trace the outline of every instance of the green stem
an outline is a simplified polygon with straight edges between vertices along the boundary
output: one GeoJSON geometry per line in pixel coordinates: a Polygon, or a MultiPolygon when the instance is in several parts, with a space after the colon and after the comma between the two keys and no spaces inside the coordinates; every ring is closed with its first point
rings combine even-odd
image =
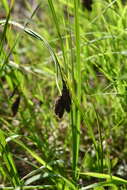
{"type": "MultiPolygon", "coordinates": [[[[76,82],[76,94],[79,105],[80,105],[81,101],[81,72],[80,55],[80,34],[79,17],[79,0],[74,0],[74,7],[75,23],[75,31],[76,47],[76,68],[75,72],[76,82]]],[[[80,138],[80,124],[81,120],[80,109],[79,111],[76,107],[74,117],[76,117],[74,131],[75,145],[75,149],[73,153],[73,157],[74,175],[74,179],[77,180],[77,176],[78,162],[79,154],[80,138]]]]}

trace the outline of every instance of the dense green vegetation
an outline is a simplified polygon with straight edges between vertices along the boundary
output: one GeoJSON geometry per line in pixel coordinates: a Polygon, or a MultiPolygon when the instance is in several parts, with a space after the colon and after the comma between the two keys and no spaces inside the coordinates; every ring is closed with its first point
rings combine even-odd
{"type": "Polygon", "coordinates": [[[2,0],[0,3],[0,188],[5,190],[12,189],[18,190],[22,189],[39,190],[37,189],[80,190],[92,189],[95,190],[127,190],[127,18],[127,5],[120,0],[93,0],[93,4],[86,8],[83,1],[75,0],[59,0],[13,1],[2,0]]]}

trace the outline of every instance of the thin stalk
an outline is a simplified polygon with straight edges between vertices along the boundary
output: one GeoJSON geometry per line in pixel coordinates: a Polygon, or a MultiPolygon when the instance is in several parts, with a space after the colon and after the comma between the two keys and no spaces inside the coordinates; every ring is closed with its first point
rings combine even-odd
{"type": "Polygon", "coordinates": [[[67,67],[66,58],[65,52],[63,39],[61,35],[59,24],[55,10],[52,0],[48,0],[48,3],[53,17],[53,21],[54,21],[57,32],[59,38],[62,51],[63,55],[63,58],[65,67],[66,75],[67,73],[67,69],[68,71],[67,67]]]}
{"type": "MultiPolygon", "coordinates": [[[[80,54],[80,34],[79,17],[79,0],[74,0],[74,6],[75,24],[75,29],[76,51],[76,68],[75,72],[76,82],[76,94],[79,105],[80,105],[81,101],[81,71],[80,54]]],[[[81,119],[80,110],[76,108],[75,109],[73,116],[74,128],[73,141],[74,139],[73,144],[74,148],[73,149],[73,166],[74,176],[74,180],[77,180],[77,176],[78,162],[79,153],[80,137],[80,125],[81,119]]]]}
{"type": "Polygon", "coordinates": [[[97,121],[97,125],[99,136],[99,145],[97,153],[98,155],[97,154],[98,162],[98,166],[101,173],[103,173],[103,159],[104,155],[103,148],[103,143],[102,130],[100,125],[99,124],[99,118],[97,113],[95,109],[95,106],[94,109],[96,116],[97,121]]]}

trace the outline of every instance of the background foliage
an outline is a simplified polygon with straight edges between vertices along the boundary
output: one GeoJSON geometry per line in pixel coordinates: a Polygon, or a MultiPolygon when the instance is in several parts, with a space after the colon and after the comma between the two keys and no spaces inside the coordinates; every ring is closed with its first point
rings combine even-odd
{"type": "Polygon", "coordinates": [[[99,0],[87,1],[91,4],[85,5],[86,1],[71,0],[58,0],[54,1],[50,0],[36,1],[31,0],[13,1],[1,0],[0,5],[0,105],[0,189],[78,189],[82,190],[89,189],[100,190],[109,189],[113,190],[117,189],[126,190],[127,184],[127,127],[127,79],[126,75],[127,69],[127,63],[126,59],[127,55],[127,8],[126,1],[116,0],[99,0]],[[64,80],[69,91],[72,104],[70,113],[65,112],[61,120],[54,114],[54,105],[57,98],[62,94],[63,83],[64,80]]]}

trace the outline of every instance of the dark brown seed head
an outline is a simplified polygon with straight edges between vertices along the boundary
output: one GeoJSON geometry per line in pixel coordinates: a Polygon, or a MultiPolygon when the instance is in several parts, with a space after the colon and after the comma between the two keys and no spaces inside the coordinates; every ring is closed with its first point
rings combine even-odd
{"type": "Polygon", "coordinates": [[[67,87],[65,81],[63,81],[63,84],[62,95],[58,97],[57,101],[56,99],[55,108],[55,114],[60,118],[62,118],[64,113],[64,109],[65,110],[68,112],[70,112],[71,103],[71,99],[68,88],[67,87]]]}
{"type": "Polygon", "coordinates": [[[62,97],[64,104],[65,110],[68,112],[70,112],[71,100],[71,99],[70,95],[69,90],[66,85],[64,81],[63,83],[63,88],[62,93],[62,97]]]}
{"type": "Polygon", "coordinates": [[[60,98],[59,96],[55,103],[55,114],[60,118],[62,118],[64,113],[64,103],[61,95],[60,98]]]}
{"type": "Polygon", "coordinates": [[[19,93],[18,90],[18,88],[16,86],[10,96],[11,99],[14,95],[19,93]]]}
{"type": "Polygon", "coordinates": [[[93,0],[82,0],[83,9],[84,8],[85,8],[89,11],[92,11],[92,6],[93,0]]]}
{"type": "Polygon", "coordinates": [[[18,96],[13,104],[11,108],[12,112],[13,116],[12,114],[13,117],[17,114],[20,102],[20,96],[18,96]]]}
{"type": "Polygon", "coordinates": [[[68,113],[70,112],[71,104],[71,100],[70,96],[67,96],[66,99],[65,108],[68,113]]]}

